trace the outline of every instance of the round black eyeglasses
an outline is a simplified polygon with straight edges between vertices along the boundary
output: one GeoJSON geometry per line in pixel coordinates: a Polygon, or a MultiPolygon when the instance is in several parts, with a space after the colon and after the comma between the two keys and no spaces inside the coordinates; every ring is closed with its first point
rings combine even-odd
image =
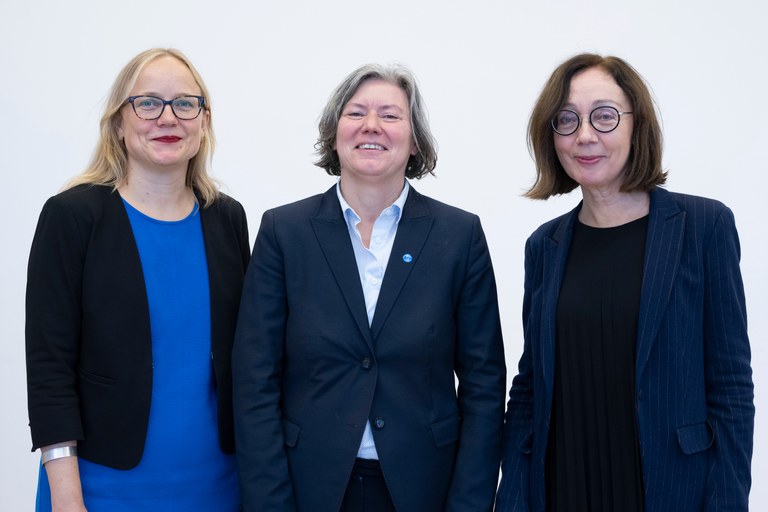
{"type": "Polygon", "coordinates": [[[124,104],[130,104],[138,118],[145,120],[154,120],[161,117],[166,106],[170,105],[172,111],[177,118],[181,120],[191,120],[197,118],[205,105],[205,98],[202,96],[187,95],[178,97],[171,100],[165,100],[159,97],[142,95],[143,96],[132,96],[127,98],[124,104]]]}
{"type": "Polygon", "coordinates": [[[616,129],[619,125],[622,116],[631,114],[634,112],[620,112],[616,108],[608,106],[594,108],[588,115],[581,115],[571,110],[565,109],[559,111],[551,121],[551,125],[555,132],[562,136],[567,136],[576,132],[580,127],[582,117],[588,117],[590,125],[597,131],[601,133],[608,133],[616,129]]]}

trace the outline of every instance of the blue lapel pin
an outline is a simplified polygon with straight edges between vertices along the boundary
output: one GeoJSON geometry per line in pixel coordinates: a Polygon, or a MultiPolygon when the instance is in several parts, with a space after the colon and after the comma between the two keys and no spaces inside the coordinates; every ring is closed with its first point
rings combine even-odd
{"type": "Polygon", "coordinates": [[[405,263],[409,263],[413,261],[413,258],[411,254],[407,253],[405,253],[402,257],[402,258],[405,263]]]}

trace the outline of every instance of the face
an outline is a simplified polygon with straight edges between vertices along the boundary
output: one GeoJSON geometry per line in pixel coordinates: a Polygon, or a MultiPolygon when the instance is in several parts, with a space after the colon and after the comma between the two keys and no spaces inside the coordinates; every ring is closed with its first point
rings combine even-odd
{"type": "MultiPolygon", "coordinates": [[[[128,157],[128,173],[139,169],[166,172],[171,169],[186,173],[188,162],[198,153],[207,124],[209,114],[205,109],[197,118],[190,120],[179,120],[174,114],[170,106],[166,106],[161,116],[154,120],[142,120],[134,112],[130,104],[122,107],[120,126],[117,135],[124,140],[128,157]]],[[[170,56],[163,56],[152,61],[142,70],[128,96],[149,95],[169,100],[185,95],[201,95],[201,91],[189,69],[180,61],[170,56]]]]}
{"type": "Polygon", "coordinates": [[[609,133],[602,133],[595,130],[589,122],[588,116],[593,109],[602,106],[611,106],[622,112],[632,111],[632,106],[628,98],[612,77],[600,68],[590,68],[576,74],[571,80],[569,97],[566,104],[561,108],[571,110],[583,116],[578,131],[565,137],[554,133],[555,148],[559,159],[569,177],[573,179],[584,189],[592,189],[604,192],[618,192],[623,180],[623,172],[629,157],[633,124],[631,115],[621,115],[618,127],[609,133]]]}
{"type": "Polygon", "coordinates": [[[338,124],[334,148],[339,156],[342,177],[384,179],[404,179],[406,167],[409,157],[417,153],[413,137],[407,96],[399,86],[383,80],[371,79],[362,83],[354,95],[344,107],[338,124]]]}

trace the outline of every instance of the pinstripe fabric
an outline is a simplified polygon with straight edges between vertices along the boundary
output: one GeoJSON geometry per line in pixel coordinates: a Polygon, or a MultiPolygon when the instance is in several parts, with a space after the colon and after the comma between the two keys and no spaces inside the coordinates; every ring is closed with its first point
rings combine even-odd
{"type": "MultiPolygon", "coordinates": [[[[750,470],[754,421],[753,390],[744,293],[739,267],[740,249],[732,211],[715,200],[667,192],[658,188],[652,189],[636,352],[636,407],[643,466],[646,508],[648,512],[723,511],[747,511],[751,481],[750,470]]],[[[556,304],[573,227],[579,208],[540,227],[526,242],[525,293],[523,306],[524,350],[510,394],[506,416],[502,476],[497,498],[497,511],[544,511],[544,463],[552,402],[556,304]]]]}

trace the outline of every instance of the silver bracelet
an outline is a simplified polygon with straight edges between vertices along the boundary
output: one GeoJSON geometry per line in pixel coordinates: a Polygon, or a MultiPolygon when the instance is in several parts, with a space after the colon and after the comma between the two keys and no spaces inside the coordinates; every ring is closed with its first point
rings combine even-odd
{"type": "Polygon", "coordinates": [[[66,457],[77,456],[77,446],[63,446],[46,450],[42,452],[42,463],[43,465],[52,460],[66,457]]]}

